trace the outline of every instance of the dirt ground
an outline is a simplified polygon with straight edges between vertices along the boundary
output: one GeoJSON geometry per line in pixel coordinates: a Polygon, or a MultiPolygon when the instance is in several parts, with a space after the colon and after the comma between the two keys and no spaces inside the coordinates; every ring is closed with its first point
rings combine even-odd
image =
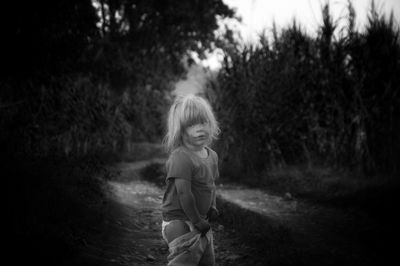
{"type": "MultiPolygon", "coordinates": [[[[106,188],[108,197],[102,209],[107,218],[104,222],[92,227],[91,231],[83,241],[85,245],[81,245],[81,261],[85,261],[91,265],[167,265],[168,248],[161,235],[161,217],[160,206],[162,198],[163,190],[152,183],[141,179],[140,170],[154,161],[149,160],[132,163],[118,163],[110,168],[119,174],[107,182],[106,188]]],[[[218,265],[244,265],[248,264],[238,264],[239,259],[245,259],[251,248],[240,241],[240,236],[233,230],[225,229],[221,224],[213,224],[215,241],[216,259],[218,265]]],[[[263,265],[259,263],[253,265],[263,265]]]]}
{"type": "MultiPolygon", "coordinates": [[[[38,262],[43,265],[94,265],[98,266],[119,265],[167,265],[168,248],[161,235],[161,220],[160,205],[163,193],[162,181],[163,177],[159,169],[163,164],[164,158],[155,156],[156,152],[139,160],[115,163],[106,167],[86,162],[73,162],[69,165],[45,162],[43,170],[34,162],[16,166],[9,163],[7,174],[5,210],[7,224],[6,253],[12,263],[16,265],[38,262]]],[[[260,189],[221,183],[218,187],[218,207],[221,213],[218,223],[212,225],[214,233],[217,265],[252,265],[378,265],[387,264],[396,254],[396,245],[391,244],[398,236],[398,220],[394,214],[397,190],[371,193],[364,209],[340,208],[309,202],[286,195],[275,195],[260,189]]]]}
{"type": "MultiPolygon", "coordinates": [[[[375,249],[382,247],[371,234],[377,232],[367,227],[372,225],[370,218],[352,210],[338,209],[311,203],[289,197],[272,195],[261,190],[232,185],[220,185],[218,189],[220,206],[222,213],[219,223],[213,224],[217,265],[364,265],[374,265],[382,260],[375,249]]],[[[96,265],[166,265],[168,249],[160,234],[161,220],[160,206],[163,193],[162,187],[144,177],[146,167],[154,165],[162,165],[163,158],[135,162],[114,164],[110,169],[117,174],[106,183],[107,201],[103,210],[107,218],[104,223],[97,225],[93,230],[99,234],[91,233],[82,249],[83,258],[91,262],[98,260],[96,265]]]]}

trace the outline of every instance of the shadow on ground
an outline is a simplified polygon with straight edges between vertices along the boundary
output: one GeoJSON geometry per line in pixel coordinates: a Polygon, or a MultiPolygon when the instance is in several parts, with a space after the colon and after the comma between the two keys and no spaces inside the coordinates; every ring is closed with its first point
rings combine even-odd
{"type": "MultiPolygon", "coordinates": [[[[244,185],[233,184],[226,182],[218,185],[218,200],[217,205],[221,212],[219,221],[220,225],[215,227],[217,248],[217,261],[222,265],[380,265],[395,254],[395,247],[390,243],[395,243],[399,231],[398,226],[399,219],[393,215],[397,195],[398,187],[374,187],[367,196],[364,192],[353,195],[354,199],[350,204],[343,206],[343,200],[349,200],[340,198],[338,203],[331,202],[327,204],[313,200],[312,201],[285,195],[271,194],[259,188],[250,188],[244,185]]],[[[152,164],[141,171],[143,177],[147,180],[162,188],[164,183],[164,166],[160,164],[152,164]]]]}
{"type": "MultiPolygon", "coordinates": [[[[124,161],[108,165],[97,158],[90,157],[67,161],[62,158],[51,158],[36,160],[25,158],[4,158],[5,200],[6,259],[13,264],[68,265],[166,265],[167,249],[160,232],[161,223],[160,206],[164,183],[164,157],[157,158],[152,155],[138,161],[124,161]]],[[[364,200],[357,198],[362,204],[363,208],[348,208],[329,206],[294,198],[287,198],[269,194],[263,190],[225,183],[218,186],[218,206],[221,212],[219,222],[213,225],[215,236],[216,260],[219,265],[380,265],[396,254],[394,245],[389,242],[397,237],[398,218],[394,215],[397,190],[382,190],[380,194],[373,190],[364,200]]]]}

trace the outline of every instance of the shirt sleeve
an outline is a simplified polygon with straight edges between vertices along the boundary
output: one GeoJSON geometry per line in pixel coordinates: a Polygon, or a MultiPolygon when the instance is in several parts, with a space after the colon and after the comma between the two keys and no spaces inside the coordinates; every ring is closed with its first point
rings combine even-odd
{"type": "Polygon", "coordinates": [[[193,169],[191,161],[188,157],[188,156],[181,152],[176,152],[172,154],[171,155],[167,163],[167,179],[172,178],[180,178],[185,179],[189,181],[191,181],[192,177],[192,169],[193,169]]]}

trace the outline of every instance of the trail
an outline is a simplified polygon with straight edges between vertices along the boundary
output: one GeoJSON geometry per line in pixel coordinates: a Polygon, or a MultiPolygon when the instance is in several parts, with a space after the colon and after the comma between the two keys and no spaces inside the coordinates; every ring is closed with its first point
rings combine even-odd
{"type": "MultiPolygon", "coordinates": [[[[355,222],[355,213],[348,211],[307,202],[294,198],[290,195],[279,196],[270,194],[260,189],[250,188],[235,185],[231,186],[219,186],[219,196],[224,200],[267,218],[268,223],[273,224],[277,230],[282,229],[288,232],[286,237],[290,243],[282,245],[280,249],[282,254],[278,254],[274,262],[279,261],[280,257],[290,256],[291,253],[295,257],[299,256],[302,259],[292,265],[319,265],[321,262],[324,265],[370,265],[368,260],[372,258],[373,254],[367,254],[367,250],[360,243],[359,235],[365,229],[357,227],[360,225],[359,221],[355,222]]],[[[280,242],[279,237],[275,237],[276,242],[280,242]]]]}
{"type": "MultiPolygon", "coordinates": [[[[366,251],[358,243],[356,226],[353,222],[353,215],[345,211],[309,203],[294,198],[289,195],[283,196],[272,195],[262,190],[234,185],[220,184],[217,189],[219,199],[239,208],[229,215],[233,216],[233,224],[226,223],[227,219],[213,225],[217,265],[298,265],[369,265],[366,251]],[[270,231],[260,232],[260,239],[245,241],[241,232],[252,224],[256,224],[260,228],[268,228],[274,225],[270,231]],[[246,219],[244,223],[236,223],[241,219],[246,219]],[[257,218],[263,216],[266,220],[257,218]]],[[[161,236],[161,213],[160,208],[163,192],[161,187],[142,176],[142,170],[151,165],[163,165],[165,158],[154,157],[146,160],[133,162],[123,162],[112,165],[109,169],[119,174],[107,181],[106,190],[107,199],[103,212],[105,217],[104,222],[94,226],[84,241],[83,250],[84,257],[80,260],[91,262],[86,265],[167,265],[168,248],[161,236]]]]}
{"type": "MultiPolygon", "coordinates": [[[[83,256],[78,260],[83,265],[128,265],[132,266],[151,265],[167,265],[168,248],[161,235],[161,214],[160,207],[164,190],[150,182],[144,180],[140,173],[144,168],[155,163],[162,164],[165,159],[157,158],[135,162],[123,162],[115,164],[109,167],[111,171],[118,173],[115,177],[108,181],[106,186],[107,194],[106,204],[102,211],[105,217],[105,221],[92,227],[91,231],[87,233],[87,238],[83,239],[84,243],[81,252],[83,256]]],[[[237,260],[246,257],[250,247],[244,246],[235,230],[224,227],[218,224],[213,224],[217,265],[246,265],[238,264],[237,260]]]]}
{"type": "Polygon", "coordinates": [[[160,231],[161,225],[161,214],[159,209],[162,191],[151,183],[141,180],[138,171],[147,165],[154,162],[153,160],[148,160],[131,163],[120,163],[112,166],[112,170],[120,172],[116,177],[108,181],[106,188],[107,192],[106,206],[104,207],[103,212],[106,217],[105,221],[95,226],[89,235],[82,252],[87,261],[99,265],[166,265],[167,250],[167,246],[162,239],[160,231]]]}

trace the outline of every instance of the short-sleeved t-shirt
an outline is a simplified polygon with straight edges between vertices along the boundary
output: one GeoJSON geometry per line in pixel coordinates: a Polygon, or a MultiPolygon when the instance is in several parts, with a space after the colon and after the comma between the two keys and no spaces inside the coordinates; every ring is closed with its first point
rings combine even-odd
{"type": "Polygon", "coordinates": [[[166,181],[167,185],[162,204],[162,213],[164,221],[179,220],[189,220],[185,214],[180,204],[175,183],[175,179],[180,178],[185,179],[191,182],[191,188],[196,204],[197,209],[201,217],[205,218],[208,211],[211,206],[215,196],[215,180],[219,177],[218,164],[218,157],[215,151],[207,147],[208,156],[205,158],[201,158],[184,147],[180,147],[173,151],[166,163],[166,168],[167,172],[166,181]]]}

